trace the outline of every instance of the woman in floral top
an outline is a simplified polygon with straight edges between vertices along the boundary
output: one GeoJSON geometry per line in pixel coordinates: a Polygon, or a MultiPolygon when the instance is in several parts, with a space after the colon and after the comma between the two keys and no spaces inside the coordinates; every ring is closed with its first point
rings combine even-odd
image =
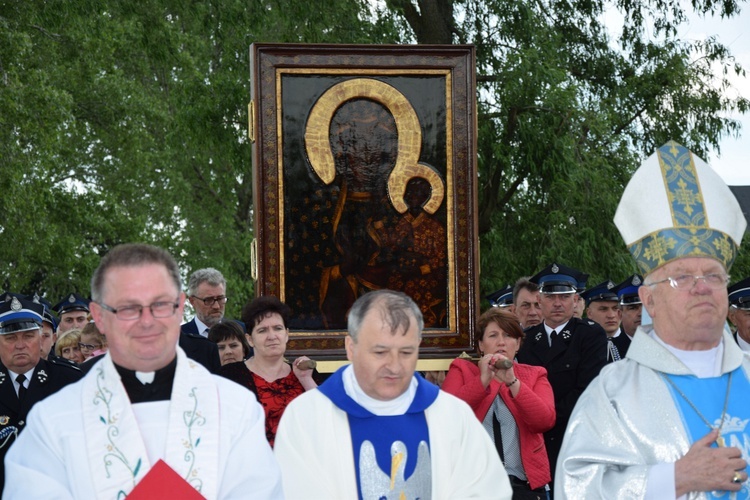
{"type": "Polygon", "coordinates": [[[317,374],[311,369],[299,369],[299,363],[310,358],[303,356],[290,363],[284,358],[288,337],[288,324],[291,313],[289,307],[274,296],[261,296],[246,304],[242,312],[242,321],[251,328],[249,341],[254,350],[254,355],[245,361],[226,364],[222,366],[220,374],[246,387],[255,393],[265,412],[266,435],[269,443],[273,446],[278,423],[287,405],[296,397],[306,391],[317,387],[317,374]]]}

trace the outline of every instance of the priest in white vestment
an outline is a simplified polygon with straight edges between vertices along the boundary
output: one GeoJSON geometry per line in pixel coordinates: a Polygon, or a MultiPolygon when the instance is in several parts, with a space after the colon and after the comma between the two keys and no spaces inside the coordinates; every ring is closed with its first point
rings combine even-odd
{"type": "Polygon", "coordinates": [[[442,391],[415,373],[423,322],[419,307],[405,294],[380,289],[360,297],[351,308],[348,317],[347,355],[352,364],[338,370],[321,386],[298,397],[286,409],[279,425],[274,451],[282,468],[284,491],[288,499],[456,499],[462,498],[511,499],[512,492],[508,478],[491,439],[466,403],[442,391]]]}
{"type": "Polygon", "coordinates": [[[746,223],[738,203],[726,185],[705,163],[682,146],[670,141],[639,167],[625,190],[614,220],[645,278],[637,293],[653,322],[652,328],[639,327],[624,360],[605,367],[579,399],[567,428],[558,461],[555,489],[556,498],[656,499],[746,499],[750,497],[747,466],[750,449],[750,362],[724,328],[728,304],[727,293],[728,271],[737,254],[746,223]]]}
{"type": "Polygon", "coordinates": [[[6,458],[5,499],[55,498],[59,499],[78,498],[83,499],[162,498],[167,490],[168,496],[181,499],[282,498],[279,467],[265,437],[263,410],[251,392],[221,377],[210,374],[202,365],[188,358],[177,346],[185,297],[181,290],[179,267],[166,251],[149,245],[131,244],[115,247],[103,259],[93,277],[91,311],[99,329],[107,336],[110,351],[83,379],[35,405],[29,416],[26,430],[11,448],[6,458]]]}

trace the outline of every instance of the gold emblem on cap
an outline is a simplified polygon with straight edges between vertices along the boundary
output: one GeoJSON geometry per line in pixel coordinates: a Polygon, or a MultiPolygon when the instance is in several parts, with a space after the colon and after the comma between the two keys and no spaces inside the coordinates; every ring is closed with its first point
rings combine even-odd
{"type": "Polygon", "coordinates": [[[0,425],[7,425],[9,422],[11,417],[4,415],[2,416],[0,416],[0,425]]]}
{"type": "Polygon", "coordinates": [[[19,311],[23,308],[20,302],[17,297],[13,297],[12,301],[11,302],[11,309],[14,311],[19,311]]]}

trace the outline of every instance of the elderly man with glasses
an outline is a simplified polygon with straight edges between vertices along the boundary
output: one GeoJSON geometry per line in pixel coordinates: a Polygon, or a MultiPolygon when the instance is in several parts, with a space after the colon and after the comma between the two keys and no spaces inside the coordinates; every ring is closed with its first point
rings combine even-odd
{"type": "Polygon", "coordinates": [[[626,187],[614,220],[645,278],[638,291],[642,303],[653,320],[652,328],[639,327],[624,360],[605,367],[579,400],[568,425],[557,466],[556,491],[566,498],[748,498],[749,490],[747,469],[750,413],[750,362],[724,328],[728,304],[727,290],[728,270],[737,254],[746,223],[735,197],[714,171],[684,147],[670,141],[642,164],[626,187]]]}
{"type": "Polygon", "coordinates": [[[35,406],[29,415],[27,428],[6,457],[7,479],[4,499],[50,498],[158,498],[164,495],[176,498],[282,498],[280,471],[265,437],[263,409],[251,393],[219,376],[211,375],[203,366],[189,359],[177,344],[185,299],[176,262],[166,251],[152,246],[136,244],[116,246],[103,259],[93,276],[91,312],[99,329],[108,337],[109,351],[78,384],[72,384],[35,406]]]}
{"type": "Polygon", "coordinates": [[[200,335],[207,338],[208,330],[223,319],[227,300],[226,291],[226,281],[221,272],[213,268],[206,268],[195,271],[188,280],[188,300],[195,312],[195,317],[189,322],[182,325],[181,330],[186,333],[200,335]]]}

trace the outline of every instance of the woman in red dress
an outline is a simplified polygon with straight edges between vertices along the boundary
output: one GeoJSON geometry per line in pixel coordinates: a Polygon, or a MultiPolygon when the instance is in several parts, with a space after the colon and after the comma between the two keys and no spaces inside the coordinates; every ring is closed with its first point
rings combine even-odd
{"type": "Polygon", "coordinates": [[[261,296],[246,304],[242,312],[242,321],[251,328],[249,341],[254,350],[254,355],[247,360],[223,365],[219,374],[244,386],[253,391],[265,410],[266,437],[273,447],[278,424],[285,408],[294,398],[306,391],[317,387],[316,376],[313,369],[300,369],[299,363],[310,358],[303,356],[290,363],[285,360],[284,356],[288,339],[288,324],[291,313],[289,307],[274,296],[261,296]]]}

